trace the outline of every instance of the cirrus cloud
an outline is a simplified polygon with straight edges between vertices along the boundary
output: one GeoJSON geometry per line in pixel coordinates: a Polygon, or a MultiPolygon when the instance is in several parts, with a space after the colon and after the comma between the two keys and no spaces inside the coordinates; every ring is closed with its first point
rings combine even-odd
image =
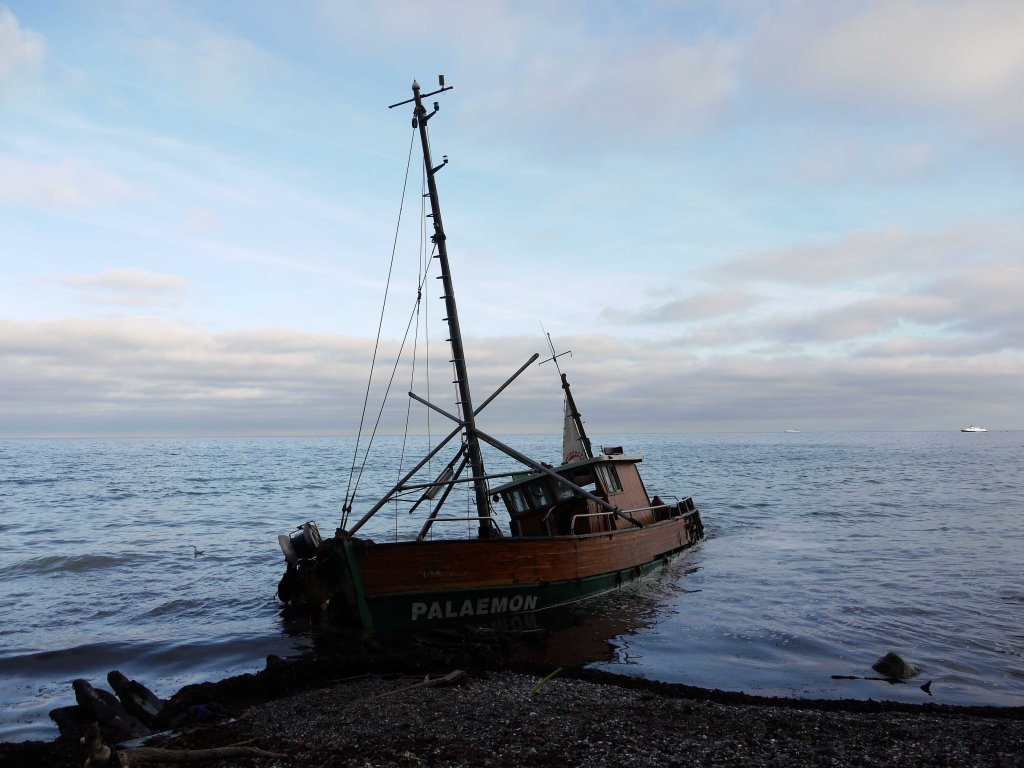
{"type": "Polygon", "coordinates": [[[121,177],[79,161],[38,162],[9,155],[0,155],[0,202],[43,208],[72,208],[85,207],[123,199],[131,195],[133,191],[131,184],[121,177]]]}
{"type": "Polygon", "coordinates": [[[97,274],[70,276],[62,280],[81,291],[87,300],[101,303],[134,306],[151,306],[175,302],[188,285],[183,278],[167,274],[150,272],[129,268],[109,268],[97,274]]]}
{"type": "Polygon", "coordinates": [[[34,32],[22,28],[13,13],[5,5],[0,5],[0,89],[16,86],[21,78],[34,72],[41,64],[45,54],[46,47],[42,37],[34,32]]]}

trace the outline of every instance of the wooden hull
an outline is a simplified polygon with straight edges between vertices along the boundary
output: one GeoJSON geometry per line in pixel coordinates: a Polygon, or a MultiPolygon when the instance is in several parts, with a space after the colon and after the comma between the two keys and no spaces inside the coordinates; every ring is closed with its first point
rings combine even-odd
{"type": "Polygon", "coordinates": [[[652,525],[583,536],[568,536],[439,541],[378,544],[358,539],[342,539],[343,557],[335,560],[343,586],[331,599],[345,603],[341,613],[356,619],[368,630],[383,630],[427,628],[444,623],[473,621],[502,624],[519,615],[553,608],[616,589],[664,565],[676,554],[697,542],[703,533],[699,515],[696,511],[652,525]]]}

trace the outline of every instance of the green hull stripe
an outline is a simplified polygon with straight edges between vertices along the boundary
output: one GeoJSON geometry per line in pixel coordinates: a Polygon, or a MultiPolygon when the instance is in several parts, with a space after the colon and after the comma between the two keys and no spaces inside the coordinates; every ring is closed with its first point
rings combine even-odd
{"type": "Polygon", "coordinates": [[[671,554],[633,568],[585,578],[555,582],[489,587],[477,589],[455,589],[404,593],[366,598],[361,583],[357,584],[360,614],[366,629],[384,630],[429,628],[444,623],[473,621],[477,623],[498,620],[516,615],[531,613],[569,604],[593,596],[614,590],[624,584],[637,580],[662,567],[673,558],[671,554]]]}
{"type": "Polygon", "coordinates": [[[375,627],[372,613],[368,604],[366,593],[361,573],[356,562],[352,541],[346,538],[343,542],[345,557],[351,576],[351,580],[355,593],[356,602],[362,624],[366,630],[372,631],[375,627]]]}

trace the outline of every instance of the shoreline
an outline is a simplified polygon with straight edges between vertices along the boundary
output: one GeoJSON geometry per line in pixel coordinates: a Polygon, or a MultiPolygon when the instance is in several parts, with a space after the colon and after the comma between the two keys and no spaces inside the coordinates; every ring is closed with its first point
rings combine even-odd
{"type": "MultiPolygon", "coordinates": [[[[204,762],[212,766],[311,766],[510,765],[605,766],[640,763],[742,765],[1010,765],[1024,753],[1024,708],[901,703],[881,700],[811,700],[765,697],[648,680],[579,666],[557,668],[551,663],[522,660],[473,643],[457,647],[413,647],[400,653],[389,651],[288,661],[271,656],[262,672],[184,687],[170,700],[175,707],[222,716],[226,719],[146,738],[147,745],[178,749],[221,747],[243,742],[287,757],[204,762]],[[458,670],[467,671],[459,685],[423,687],[423,683],[458,670]]],[[[24,768],[81,766],[87,754],[74,733],[83,734],[88,722],[68,719],[56,741],[0,743],[0,764],[24,768]]]]}

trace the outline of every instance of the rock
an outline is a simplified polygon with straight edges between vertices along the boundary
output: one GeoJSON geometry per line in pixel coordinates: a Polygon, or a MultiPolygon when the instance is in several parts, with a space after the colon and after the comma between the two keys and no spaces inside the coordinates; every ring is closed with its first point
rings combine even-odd
{"type": "Polygon", "coordinates": [[[75,679],[72,683],[78,705],[86,712],[88,719],[98,721],[106,733],[111,735],[112,740],[118,741],[152,734],[151,730],[136,718],[128,713],[115,695],[102,689],[95,688],[85,679],[75,679]]]}
{"type": "Polygon", "coordinates": [[[872,668],[881,675],[887,677],[901,680],[911,678],[919,674],[919,670],[905,660],[895,652],[889,652],[875,663],[872,668]]]}
{"type": "Polygon", "coordinates": [[[127,712],[139,720],[152,730],[159,727],[159,717],[167,704],[142,684],[137,681],[129,679],[119,671],[113,670],[107,676],[108,681],[127,712]]]}

